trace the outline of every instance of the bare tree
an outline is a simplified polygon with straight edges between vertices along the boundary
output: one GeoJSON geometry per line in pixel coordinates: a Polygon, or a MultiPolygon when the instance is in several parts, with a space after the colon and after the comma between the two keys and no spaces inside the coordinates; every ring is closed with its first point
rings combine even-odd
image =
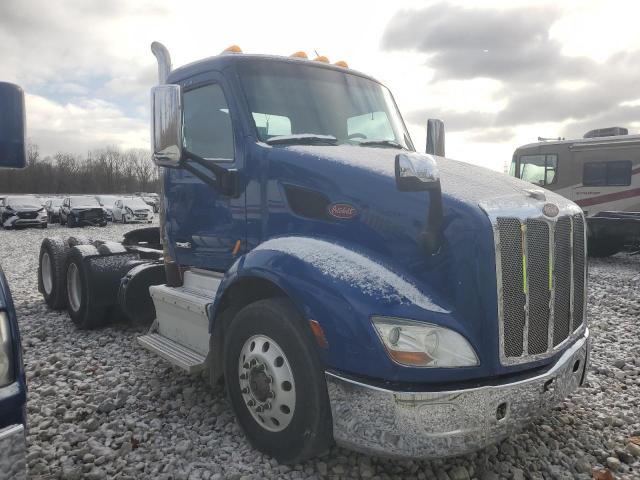
{"type": "Polygon", "coordinates": [[[27,164],[25,169],[0,171],[0,192],[5,193],[130,193],[142,191],[156,191],[158,187],[156,167],[152,163],[149,152],[141,149],[122,151],[114,146],[90,151],[84,158],[70,153],[60,152],[51,157],[42,158],[37,145],[29,143],[27,153],[27,164]]]}

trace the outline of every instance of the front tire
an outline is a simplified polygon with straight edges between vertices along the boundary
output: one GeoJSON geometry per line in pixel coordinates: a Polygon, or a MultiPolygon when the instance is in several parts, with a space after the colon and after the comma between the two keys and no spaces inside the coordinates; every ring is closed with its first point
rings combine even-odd
{"type": "Polygon", "coordinates": [[[75,218],[73,215],[69,215],[67,218],[67,224],[69,228],[73,228],[77,227],[77,223],[75,218]]]}
{"type": "Polygon", "coordinates": [[[229,398],[239,422],[252,445],[281,462],[297,463],[327,451],[331,440],[331,417],[325,379],[314,338],[304,319],[286,298],[273,298],[255,302],[240,310],[231,323],[225,339],[225,376],[229,398]]]}

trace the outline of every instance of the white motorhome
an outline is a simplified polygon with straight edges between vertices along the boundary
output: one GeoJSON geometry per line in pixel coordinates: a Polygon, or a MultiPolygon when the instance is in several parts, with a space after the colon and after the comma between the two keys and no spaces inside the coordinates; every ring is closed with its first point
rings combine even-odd
{"type": "Polygon", "coordinates": [[[640,242],[640,135],[629,135],[626,128],[615,127],[589,131],[582,139],[542,141],[519,147],[514,153],[509,172],[512,175],[563,195],[581,206],[587,218],[589,230],[589,253],[594,256],[606,256],[618,252],[627,244],[640,242]]]}

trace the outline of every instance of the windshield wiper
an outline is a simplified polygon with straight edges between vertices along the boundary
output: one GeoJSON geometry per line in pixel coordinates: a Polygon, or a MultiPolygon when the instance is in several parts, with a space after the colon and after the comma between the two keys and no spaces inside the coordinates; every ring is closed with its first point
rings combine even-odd
{"type": "Polygon", "coordinates": [[[358,146],[377,146],[393,148],[404,149],[402,145],[395,141],[391,140],[384,140],[365,140],[358,142],[358,146]]]}
{"type": "Polygon", "coordinates": [[[267,139],[266,142],[271,145],[293,145],[297,144],[306,145],[337,145],[337,138],[330,135],[312,134],[308,134],[299,134],[276,136],[267,139]]]}

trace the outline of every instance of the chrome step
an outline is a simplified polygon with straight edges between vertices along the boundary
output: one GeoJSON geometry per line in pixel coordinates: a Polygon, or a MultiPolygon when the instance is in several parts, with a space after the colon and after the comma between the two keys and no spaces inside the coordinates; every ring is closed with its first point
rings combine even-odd
{"type": "Polygon", "coordinates": [[[157,333],[153,333],[137,337],[138,343],[146,349],[157,354],[172,364],[181,368],[191,374],[201,371],[205,368],[206,356],[187,348],[172,340],[157,333]]]}

